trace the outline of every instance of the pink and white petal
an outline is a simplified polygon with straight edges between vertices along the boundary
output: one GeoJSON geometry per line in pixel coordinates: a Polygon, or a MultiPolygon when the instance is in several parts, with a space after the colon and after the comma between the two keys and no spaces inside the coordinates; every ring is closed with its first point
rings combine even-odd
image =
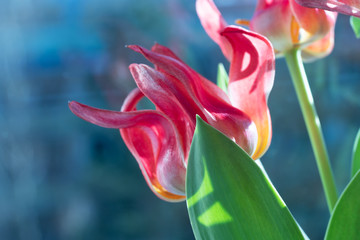
{"type": "Polygon", "coordinates": [[[196,122],[194,117],[197,114],[204,117],[204,111],[201,106],[192,96],[187,90],[185,86],[171,76],[168,76],[154,69],[142,64],[133,64],[129,66],[133,77],[139,88],[156,106],[158,110],[164,113],[173,123],[179,133],[180,133],[178,137],[183,151],[185,155],[184,158],[187,159],[187,155],[189,152],[196,122]]]}
{"type": "Polygon", "coordinates": [[[186,167],[183,160],[183,155],[180,149],[175,128],[170,120],[160,112],[151,110],[124,112],[120,112],[98,109],[75,102],[70,102],[69,106],[72,112],[79,117],[94,124],[104,127],[120,129],[120,131],[125,143],[136,159],[145,178],[154,193],[161,198],[168,201],[180,201],[185,199],[185,185],[186,167]]]}
{"type": "MultiPolygon", "coordinates": [[[[200,77],[202,82],[205,86],[207,88],[213,93],[227,102],[231,102],[230,101],[227,94],[218,87],[217,85],[198,74],[200,77]]],[[[155,44],[152,48],[151,50],[156,53],[171,57],[172,58],[177,60],[183,64],[186,65],[186,63],[182,61],[179,57],[168,48],[159,44],[155,44]]],[[[160,71],[162,70],[160,69],[159,69],[160,71]]]]}
{"type": "MultiPolygon", "coordinates": [[[[185,90],[186,88],[189,94],[196,94],[196,87],[200,82],[210,91],[212,95],[216,95],[217,98],[221,98],[225,102],[229,103],[229,99],[225,92],[220,89],[220,88],[210,81],[204,78],[191,68],[182,61],[177,57],[172,57],[172,54],[176,56],[174,53],[166,55],[151,51],[139,46],[134,45],[130,45],[129,48],[144,55],[144,57],[154,64],[158,70],[171,76],[172,76],[179,81],[179,84],[182,84],[185,90]]],[[[172,52],[169,48],[167,52],[172,52]]],[[[195,100],[198,97],[193,96],[195,100]]],[[[167,47],[161,46],[165,49],[167,47]]]]}
{"type": "Polygon", "coordinates": [[[227,25],[226,21],[225,21],[220,12],[213,1],[214,0],[196,0],[196,10],[199,18],[203,27],[211,39],[218,44],[222,51],[224,55],[227,59],[231,59],[231,50],[229,44],[226,39],[221,36],[220,34],[227,25]]]}
{"type": "MultiPolygon", "coordinates": [[[[138,46],[128,46],[131,48],[141,53],[151,62],[156,65],[158,69],[167,74],[169,78],[173,77],[175,81],[180,84],[188,91],[189,95],[193,97],[193,101],[200,104],[200,110],[203,115],[202,118],[209,123],[235,141],[246,151],[251,154],[255,148],[257,140],[256,137],[257,135],[255,126],[248,116],[238,109],[232,106],[230,103],[223,99],[217,91],[221,91],[223,95],[223,91],[215,85],[211,85],[208,80],[202,77],[188,66],[174,58],[160,54],[158,54],[138,46]]],[[[185,102],[181,104],[186,107],[190,103],[185,102]]],[[[196,115],[190,116],[195,120],[196,115]]]]}
{"type": "Polygon", "coordinates": [[[267,99],[273,85],[275,68],[275,55],[271,44],[266,38],[259,34],[234,26],[229,26],[221,34],[228,39],[232,46],[233,54],[233,58],[231,61],[229,77],[229,87],[228,91],[232,105],[239,109],[249,116],[256,126],[258,135],[258,140],[256,150],[252,157],[256,159],[260,158],[267,149],[270,143],[272,134],[271,121],[267,104],[267,99]]]}
{"type": "Polygon", "coordinates": [[[295,0],[297,3],[305,7],[313,8],[317,8],[338,12],[343,14],[350,15],[357,17],[360,17],[360,1],[356,0],[295,0]]]}

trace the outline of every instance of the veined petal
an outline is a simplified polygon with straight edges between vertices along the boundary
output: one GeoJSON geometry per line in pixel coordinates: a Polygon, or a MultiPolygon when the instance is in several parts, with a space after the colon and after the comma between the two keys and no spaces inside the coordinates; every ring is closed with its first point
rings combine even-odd
{"type": "Polygon", "coordinates": [[[195,120],[193,116],[199,115],[204,117],[204,113],[200,103],[196,101],[193,97],[187,90],[183,84],[172,77],[164,74],[144,64],[130,64],[130,70],[135,81],[143,93],[156,105],[157,109],[164,113],[174,124],[178,132],[181,132],[178,137],[182,148],[182,152],[184,152],[184,159],[187,160],[187,155],[189,152],[192,139],[195,127],[195,120]]]}
{"type": "Polygon", "coordinates": [[[228,91],[232,105],[246,113],[256,125],[258,136],[258,140],[256,150],[252,157],[256,159],[260,158],[267,149],[270,143],[272,134],[271,121],[267,104],[267,99],[273,85],[275,68],[275,56],[270,42],[263,36],[253,32],[234,26],[228,26],[221,34],[228,39],[232,47],[233,57],[231,61],[229,77],[229,87],[228,91]]]}
{"type": "Polygon", "coordinates": [[[177,57],[173,57],[169,55],[166,55],[151,51],[136,45],[130,45],[128,47],[144,55],[144,57],[154,64],[158,70],[162,72],[175,78],[178,83],[182,85],[194,99],[194,101],[202,100],[207,101],[203,95],[209,95],[210,98],[215,98],[224,103],[229,103],[229,99],[225,92],[213,83],[200,75],[192,69],[177,57]]]}
{"type": "MultiPolygon", "coordinates": [[[[172,57],[150,51],[144,48],[137,46],[128,46],[132,49],[141,53],[161,71],[170,78],[172,77],[188,91],[189,95],[193,97],[193,101],[199,103],[201,107],[201,111],[200,113],[204,115],[203,119],[233,140],[251,155],[255,148],[257,140],[257,135],[256,128],[250,118],[240,110],[232,106],[227,100],[222,97],[225,93],[217,86],[201,76],[184,63],[172,57]]],[[[184,108],[189,104],[185,102],[182,104],[184,108]]],[[[195,120],[196,115],[190,116],[195,120]]]]}
{"type": "Polygon", "coordinates": [[[290,0],[290,5],[293,12],[296,20],[302,29],[306,31],[305,38],[301,39],[301,44],[305,45],[310,42],[313,42],[327,35],[334,26],[336,21],[337,13],[325,11],[325,10],[314,8],[307,8],[300,5],[294,0],[290,0]]]}
{"type": "Polygon", "coordinates": [[[324,57],[328,55],[332,52],[334,45],[334,27],[326,36],[311,44],[302,50],[301,55],[302,53],[302,59],[306,62],[310,62],[319,58],[320,58],[324,57]]]}
{"type": "Polygon", "coordinates": [[[205,30],[212,40],[217,43],[220,47],[224,55],[227,59],[231,59],[231,49],[226,39],[221,36],[220,34],[227,25],[226,21],[224,19],[214,3],[213,0],[196,0],[196,10],[202,25],[205,30]]]}
{"type": "MultiPolygon", "coordinates": [[[[123,112],[119,112],[99,109],[91,107],[75,102],[70,102],[69,106],[72,112],[79,117],[94,124],[104,127],[120,129],[120,131],[125,143],[136,159],[145,178],[148,184],[154,193],[161,198],[168,201],[180,201],[185,199],[184,192],[185,183],[186,167],[183,160],[183,156],[178,143],[177,134],[172,122],[164,115],[158,111],[150,110],[123,112]]],[[[134,103],[140,99],[138,94],[134,93],[128,101],[134,103]]],[[[132,109],[134,104],[127,104],[132,109]]]]}
{"type": "MultiPolygon", "coordinates": [[[[205,86],[205,88],[209,89],[210,91],[211,92],[221,98],[225,101],[229,103],[230,103],[230,101],[227,94],[223,91],[217,85],[198,74],[196,73],[199,77],[200,76],[202,84],[206,85],[205,86]]],[[[151,50],[156,53],[162,54],[163,55],[168,56],[176,60],[177,60],[186,66],[186,63],[182,61],[179,57],[177,57],[175,53],[174,53],[168,48],[159,44],[155,44],[152,48],[151,50]]],[[[194,73],[196,72],[194,71],[193,71],[194,73]]]]}
{"type": "Polygon", "coordinates": [[[358,17],[360,17],[360,1],[356,0],[295,0],[297,3],[305,7],[314,8],[319,8],[331,11],[335,11],[343,14],[350,15],[358,17]]]}

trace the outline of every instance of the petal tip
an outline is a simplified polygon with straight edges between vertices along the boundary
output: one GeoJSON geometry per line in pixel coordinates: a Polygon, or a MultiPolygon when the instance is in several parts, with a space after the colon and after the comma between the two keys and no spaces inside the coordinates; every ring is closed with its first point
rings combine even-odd
{"type": "Polygon", "coordinates": [[[133,51],[141,53],[142,51],[142,47],[141,47],[137,45],[127,45],[126,47],[133,50],[133,51]]]}
{"type": "Polygon", "coordinates": [[[85,115],[87,115],[83,113],[87,110],[86,109],[88,106],[85,105],[75,101],[69,101],[68,104],[70,111],[77,116],[87,121],[89,121],[83,116],[85,115]]]}

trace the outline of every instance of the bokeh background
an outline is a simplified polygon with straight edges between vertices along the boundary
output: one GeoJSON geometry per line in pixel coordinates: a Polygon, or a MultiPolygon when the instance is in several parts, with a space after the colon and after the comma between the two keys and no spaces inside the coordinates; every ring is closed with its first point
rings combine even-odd
{"type": "MultiPolygon", "coordinates": [[[[0,11],[0,230],[0,239],[9,240],[117,239],[176,240],[194,239],[186,211],[185,203],[172,204],[159,200],[148,188],[134,159],[126,148],[117,131],[92,125],[74,116],[67,107],[68,100],[74,100],[100,108],[119,110],[127,93],[135,87],[127,66],[132,63],[147,63],[143,57],[126,48],[125,44],[139,44],[149,49],[154,42],[169,46],[191,66],[210,80],[216,79],[217,63],[222,62],[229,67],[217,45],[210,40],[202,28],[195,12],[194,1],[184,0],[61,0],[2,0],[0,11]]],[[[262,161],[270,177],[295,217],[311,239],[322,239],[329,216],[311,148],[300,111],[284,60],[279,58],[276,63],[276,79],[269,101],[273,124],[273,142],[262,161]]],[[[329,57],[306,65],[318,112],[320,116],[339,191],[343,189],[349,179],[352,144],[360,124],[360,40],[356,40],[349,24],[349,16],[339,16],[336,28],[336,43],[334,51],[329,57]]],[[[251,18],[256,0],[221,0],[216,2],[230,24],[237,18],[251,18]]]]}

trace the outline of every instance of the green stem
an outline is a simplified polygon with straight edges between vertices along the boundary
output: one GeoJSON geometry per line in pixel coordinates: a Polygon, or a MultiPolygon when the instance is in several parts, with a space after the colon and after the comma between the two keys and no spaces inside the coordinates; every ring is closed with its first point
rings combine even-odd
{"type": "Polygon", "coordinates": [[[317,115],[313,99],[301,57],[301,53],[299,49],[295,49],[286,53],[285,57],[293,82],[299,103],[302,111],[313,150],[323,186],[330,213],[331,213],[336,203],[338,196],[326,148],[318,115],[317,115]]]}

